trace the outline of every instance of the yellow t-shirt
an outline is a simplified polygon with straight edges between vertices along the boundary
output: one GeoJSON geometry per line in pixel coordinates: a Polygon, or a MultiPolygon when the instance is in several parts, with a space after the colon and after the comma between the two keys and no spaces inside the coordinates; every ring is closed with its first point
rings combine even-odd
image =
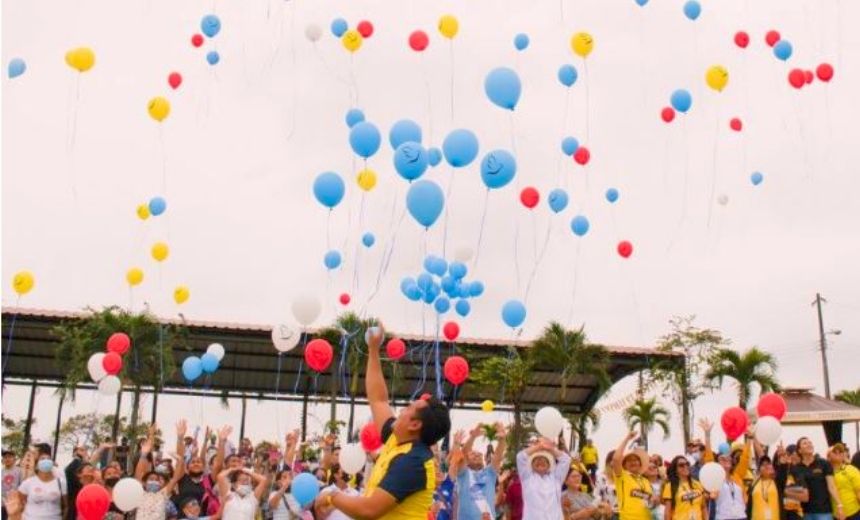
{"type": "Polygon", "coordinates": [[[652,495],[652,490],[651,483],[644,477],[640,475],[635,475],[623,469],[621,475],[614,478],[616,490],[620,520],[652,520],[651,512],[648,505],[652,495]]]}
{"type": "Polygon", "coordinates": [[[586,446],[582,447],[581,454],[581,459],[584,464],[598,464],[598,452],[595,446],[586,446]]]}
{"type": "MultiPolygon", "coordinates": [[[[848,517],[853,515],[860,511],[860,501],[858,501],[858,492],[860,492],[860,470],[849,464],[844,464],[840,469],[834,469],[834,479],[843,507],[844,516],[848,517]]],[[[836,505],[834,502],[832,510],[836,511],[836,505]]]]}
{"type": "Polygon", "coordinates": [[[693,480],[691,485],[684,482],[680,483],[675,500],[673,501],[671,485],[668,481],[663,488],[662,498],[664,502],[671,501],[673,509],[672,520],[702,520],[702,512],[704,497],[704,489],[700,482],[693,480]]]}
{"type": "Polygon", "coordinates": [[[780,505],[778,492],[776,484],[772,479],[761,479],[755,485],[752,490],[752,520],[779,520],[780,516],[780,505]]]}

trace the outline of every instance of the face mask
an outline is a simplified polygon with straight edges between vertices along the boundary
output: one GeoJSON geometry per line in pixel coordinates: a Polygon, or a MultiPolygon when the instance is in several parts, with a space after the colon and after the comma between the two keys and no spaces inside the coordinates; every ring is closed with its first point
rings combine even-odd
{"type": "Polygon", "coordinates": [[[53,462],[49,459],[40,459],[37,465],[37,468],[39,472],[47,473],[51,472],[54,466],[53,462]]]}
{"type": "Polygon", "coordinates": [[[165,464],[160,464],[156,467],[155,471],[158,473],[163,474],[167,474],[169,473],[169,469],[167,465],[165,464]]]}
{"type": "Polygon", "coordinates": [[[148,481],[146,484],[146,490],[153,493],[158,492],[161,488],[161,484],[157,481],[148,481]]]}
{"type": "Polygon", "coordinates": [[[250,485],[241,485],[237,487],[236,491],[239,495],[243,497],[248,495],[251,493],[252,489],[250,485]]]}
{"type": "Polygon", "coordinates": [[[111,477],[113,478],[109,478],[105,479],[105,483],[108,487],[112,488],[113,487],[118,483],[119,479],[118,477],[111,477]]]}
{"type": "Polygon", "coordinates": [[[695,462],[699,462],[701,460],[701,456],[702,456],[700,452],[697,451],[692,453],[692,457],[695,462]]]}

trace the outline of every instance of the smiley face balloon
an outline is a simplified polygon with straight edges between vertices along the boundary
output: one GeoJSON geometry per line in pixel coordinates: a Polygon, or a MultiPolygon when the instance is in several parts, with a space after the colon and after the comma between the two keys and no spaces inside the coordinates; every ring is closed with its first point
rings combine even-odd
{"type": "Polygon", "coordinates": [[[574,53],[580,57],[585,58],[592,52],[594,43],[593,36],[586,32],[578,32],[571,37],[571,47],[574,53]]]}
{"type": "Polygon", "coordinates": [[[705,77],[706,82],[709,87],[718,92],[722,92],[728,82],[729,74],[726,68],[720,65],[714,65],[707,70],[705,77]]]}
{"type": "Polygon", "coordinates": [[[513,155],[505,150],[494,150],[485,155],[481,163],[481,178],[485,185],[490,189],[496,189],[501,188],[508,184],[515,176],[517,168],[516,161],[513,155]]]}
{"type": "Polygon", "coordinates": [[[351,29],[345,32],[341,37],[341,41],[345,49],[352,53],[356,52],[361,46],[363,42],[363,38],[357,30],[351,29]]]}
{"type": "Polygon", "coordinates": [[[358,173],[357,178],[357,183],[363,191],[368,192],[372,190],[375,186],[377,182],[377,177],[376,173],[372,170],[368,169],[364,169],[358,173]]]}
{"type": "Polygon", "coordinates": [[[28,293],[33,289],[35,281],[32,273],[28,271],[20,271],[14,275],[12,283],[13,289],[20,297],[28,293]]]}
{"type": "Polygon", "coordinates": [[[160,122],[167,118],[170,113],[171,108],[170,103],[166,98],[159,96],[151,99],[148,104],[148,113],[155,121],[160,122]]]}

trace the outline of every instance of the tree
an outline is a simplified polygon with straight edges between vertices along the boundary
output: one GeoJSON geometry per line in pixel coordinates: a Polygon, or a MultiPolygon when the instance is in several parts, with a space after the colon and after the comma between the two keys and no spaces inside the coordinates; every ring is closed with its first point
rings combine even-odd
{"type": "Polygon", "coordinates": [[[521,352],[517,349],[509,348],[506,356],[499,356],[484,358],[470,374],[470,380],[480,387],[497,395],[498,400],[508,399],[513,406],[514,422],[514,427],[511,432],[511,452],[515,452],[523,444],[524,438],[523,410],[522,403],[525,392],[533,378],[534,362],[530,356],[521,352]]]}
{"type": "MultiPolygon", "coordinates": [[[[855,390],[845,390],[838,392],[835,396],[836,400],[855,406],[860,407],[860,386],[855,390]]],[[[855,437],[857,449],[860,450],[860,422],[855,422],[855,437]]]]}
{"type": "Polygon", "coordinates": [[[598,393],[602,393],[611,386],[612,382],[607,370],[609,363],[609,354],[605,347],[598,345],[592,345],[586,344],[586,337],[583,328],[576,330],[566,330],[559,322],[550,322],[541,335],[532,344],[532,353],[537,363],[560,371],[561,387],[558,404],[563,405],[566,399],[568,382],[572,376],[589,376],[595,380],[598,393]]]}
{"type": "Polygon", "coordinates": [[[631,430],[638,427],[646,450],[648,449],[648,434],[658,425],[664,434],[664,438],[668,438],[670,429],[669,424],[670,412],[661,405],[657,403],[656,398],[649,399],[639,399],[633,405],[629,407],[623,412],[623,416],[628,426],[631,430]]]}
{"type": "MultiPolygon", "coordinates": [[[[67,450],[71,450],[79,446],[84,446],[91,449],[97,447],[100,443],[109,441],[112,435],[112,431],[115,418],[114,414],[99,416],[92,413],[75,415],[66,419],[59,429],[59,444],[67,450]]],[[[139,422],[133,427],[129,422],[127,417],[121,416],[118,421],[120,435],[128,439],[130,444],[134,445],[136,440],[146,437],[150,424],[149,422],[139,422]]],[[[160,429],[156,433],[156,443],[161,444],[160,429]]]]}
{"type": "Polygon", "coordinates": [[[702,395],[709,387],[700,374],[705,368],[711,356],[716,349],[728,344],[719,331],[711,329],[701,329],[693,325],[696,316],[685,317],[675,317],[670,320],[671,331],[660,339],[657,347],[658,351],[680,353],[684,355],[683,363],[673,359],[660,359],[651,363],[649,371],[649,382],[655,384],[663,395],[671,396],[673,402],[679,410],[685,445],[691,440],[693,404],[695,399],[702,395]]]}
{"type": "Polygon", "coordinates": [[[593,408],[588,411],[583,413],[571,413],[567,415],[568,422],[571,423],[572,431],[569,448],[572,453],[576,448],[581,449],[585,440],[589,435],[589,431],[594,431],[599,428],[601,415],[597,409],[593,408]]]}
{"type": "Polygon", "coordinates": [[[762,392],[779,391],[779,386],[776,376],[777,362],[773,355],[755,347],[742,353],[726,348],[718,349],[709,361],[709,368],[704,378],[711,384],[722,385],[725,377],[733,378],[737,383],[739,406],[746,410],[751,394],[753,385],[757,384],[762,392]]]}
{"type": "MultiPolygon", "coordinates": [[[[2,449],[12,451],[20,455],[24,453],[26,449],[24,445],[24,432],[26,428],[26,418],[16,420],[3,416],[2,419],[2,449]]],[[[31,426],[37,422],[33,417],[31,426]]]]}

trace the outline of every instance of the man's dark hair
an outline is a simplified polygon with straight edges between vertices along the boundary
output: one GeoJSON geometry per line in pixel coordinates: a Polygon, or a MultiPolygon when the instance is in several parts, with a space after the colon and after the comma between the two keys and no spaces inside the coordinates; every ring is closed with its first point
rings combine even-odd
{"type": "Polygon", "coordinates": [[[451,422],[448,408],[446,407],[444,403],[435,397],[426,400],[427,406],[418,410],[418,419],[422,421],[422,428],[420,434],[420,438],[421,442],[428,446],[432,446],[448,434],[451,427],[451,422]]]}
{"type": "Polygon", "coordinates": [[[2,451],[2,455],[3,457],[8,456],[15,456],[15,454],[13,451],[4,449],[2,451]]]}
{"type": "Polygon", "coordinates": [[[50,456],[52,453],[52,449],[50,444],[46,443],[39,443],[34,445],[38,453],[38,455],[42,455],[46,454],[50,456]]]}

